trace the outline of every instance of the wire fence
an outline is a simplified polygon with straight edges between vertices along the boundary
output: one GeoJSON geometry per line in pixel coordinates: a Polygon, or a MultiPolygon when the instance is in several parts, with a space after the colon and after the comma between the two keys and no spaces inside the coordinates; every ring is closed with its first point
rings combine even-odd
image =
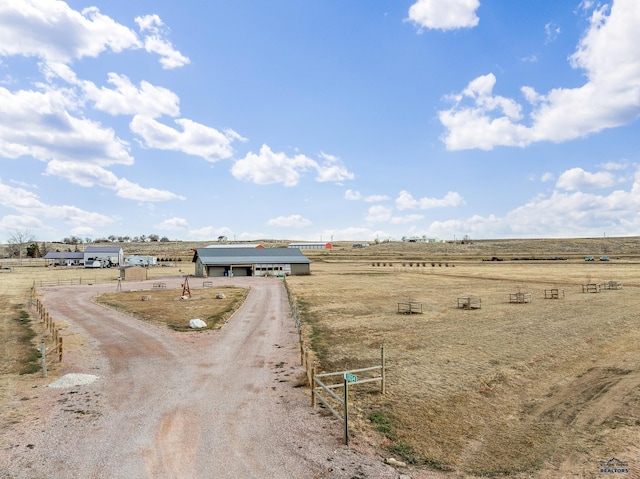
{"type": "Polygon", "coordinates": [[[47,376],[47,368],[56,361],[59,363],[63,360],[63,339],[60,335],[60,328],[58,328],[48,312],[39,299],[33,299],[32,304],[36,311],[39,319],[44,325],[44,332],[40,348],[42,364],[42,374],[45,379],[47,376]],[[47,343],[51,344],[48,348],[47,343]]]}

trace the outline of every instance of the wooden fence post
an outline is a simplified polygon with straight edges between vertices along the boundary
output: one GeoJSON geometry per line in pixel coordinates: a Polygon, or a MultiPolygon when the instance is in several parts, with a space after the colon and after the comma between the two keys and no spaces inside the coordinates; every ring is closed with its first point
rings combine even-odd
{"type": "Polygon", "coordinates": [[[349,442],[348,419],[348,382],[345,375],[343,380],[344,384],[344,437],[345,445],[348,446],[349,442]]]}
{"type": "Polygon", "coordinates": [[[63,352],[63,341],[62,337],[58,337],[58,356],[59,362],[62,362],[63,352]]]}
{"type": "Polygon", "coordinates": [[[43,378],[46,378],[47,376],[46,354],[46,346],[44,342],[42,342],[41,347],[42,364],[42,368],[43,378]]]}
{"type": "Polygon", "coordinates": [[[382,345],[381,348],[381,394],[385,394],[386,390],[385,379],[385,354],[384,345],[382,345]]]}
{"type": "Polygon", "coordinates": [[[310,384],[311,388],[311,404],[312,408],[315,408],[316,404],[315,385],[315,365],[314,365],[311,370],[311,380],[310,384]]]}

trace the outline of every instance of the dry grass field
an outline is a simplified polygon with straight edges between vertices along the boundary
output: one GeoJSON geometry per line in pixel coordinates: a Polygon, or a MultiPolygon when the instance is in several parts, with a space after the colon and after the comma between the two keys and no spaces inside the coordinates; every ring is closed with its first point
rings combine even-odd
{"type": "MultiPolygon", "coordinates": [[[[362,433],[378,429],[382,446],[412,463],[464,475],[542,477],[598,477],[600,461],[613,457],[632,462],[640,473],[640,326],[639,265],[629,261],[593,262],[575,261],[470,261],[432,262],[428,245],[408,245],[394,257],[386,254],[388,246],[380,244],[384,261],[368,262],[376,256],[374,246],[361,254],[368,259],[363,262],[351,251],[317,253],[310,277],[288,277],[288,284],[308,326],[305,333],[318,357],[319,369],[329,372],[379,365],[379,347],[386,346],[388,390],[384,396],[354,387],[351,395],[357,411],[357,423],[362,433]],[[603,283],[613,280],[622,282],[623,289],[582,294],[582,283],[603,283]],[[397,302],[421,301],[423,314],[398,314],[397,302]],[[481,309],[458,309],[457,298],[471,295],[481,299],[481,309]],[[531,303],[510,303],[510,293],[531,293],[531,303]],[[564,292],[564,299],[544,299],[546,290],[556,288],[564,292]],[[339,256],[349,257],[349,261],[335,261],[339,256]]],[[[537,254],[529,249],[502,252],[512,258],[537,254]]]]}
{"type": "MultiPolygon", "coordinates": [[[[312,275],[286,279],[304,318],[304,334],[316,353],[319,369],[326,372],[378,365],[381,344],[385,346],[387,361],[387,392],[384,396],[365,386],[352,388],[354,435],[376,440],[386,453],[454,477],[509,475],[516,478],[599,477],[600,462],[615,457],[629,463],[632,478],[640,473],[640,360],[640,238],[604,238],[599,239],[475,241],[471,243],[383,243],[360,249],[343,242],[326,251],[304,251],[312,260],[312,275]],[[622,289],[583,294],[582,285],[588,282],[603,284],[613,280],[622,282],[622,289]],[[422,303],[422,314],[398,314],[397,302],[414,301],[422,303]],[[481,309],[458,309],[458,298],[471,295],[481,299],[481,309]],[[531,293],[531,303],[509,303],[510,293],[531,293]],[[544,292],[553,287],[565,292],[563,299],[544,299],[544,292]],[[609,255],[610,262],[584,262],[584,255],[609,255]]],[[[0,339],[3,359],[0,369],[0,428],[21,420],[16,407],[24,390],[43,381],[35,374],[25,374],[37,359],[32,353],[42,332],[42,325],[27,316],[33,282],[63,282],[82,277],[82,283],[113,282],[115,294],[117,270],[90,270],[70,268],[16,267],[11,273],[0,273],[0,339]]],[[[186,261],[171,268],[149,268],[149,279],[192,273],[191,248],[207,245],[178,242],[167,244],[124,245],[125,254],[149,254],[186,261]]],[[[153,308],[180,295],[169,290],[170,298],[140,302],[136,292],[135,307],[153,308]]],[[[270,246],[285,246],[286,242],[257,241],[270,246]]]]}
{"type": "Polygon", "coordinates": [[[152,290],[143,292],[135,291],[118,292],[105,294],[96,297],[96,302],[130,314],[139,319],[161,325],[165,325],[177,331],[190,331],[189,320],[196,318],[202,319],[207,325],[204,329],[219,329],[242,303],[249,292],[245,289],[224,287],[218,288],[197,289],[193,291],[191,297],[183,299],[181,289],[152,290]],[[141,296],[145,296],[144,302],[141,296]]]}

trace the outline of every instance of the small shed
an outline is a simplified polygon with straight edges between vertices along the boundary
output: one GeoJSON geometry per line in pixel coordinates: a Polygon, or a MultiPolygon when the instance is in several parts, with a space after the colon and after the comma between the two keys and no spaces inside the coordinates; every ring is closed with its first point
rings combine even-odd
{"type": "Polygon", "coordinates": [[[132,266],[126,266],[119,268],[120,274],[119,280],[130,281],[141,281],[149,279],[147,278],[148,269],[138,265],[134,265],[132,266]]]}

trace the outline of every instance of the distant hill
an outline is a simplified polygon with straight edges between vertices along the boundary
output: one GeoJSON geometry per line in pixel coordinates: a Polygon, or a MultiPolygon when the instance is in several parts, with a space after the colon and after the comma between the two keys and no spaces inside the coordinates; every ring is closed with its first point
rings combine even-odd
{"type": "MultiPolygon", "coordinates": [[[[640,236],[629,237],[554,239],[503,239],[452,241],[432,243],[412,242],[371,242],[365,247],[354,247],[354,245],[363,245],[362,241],[344,241],[332,242],[333,246],[332,250],[303,250],[304,254],[314,260],[339,261],[391,261],[395,260],[418,261],[452,261],[501,260],[511,261],[524,260],[583,260],[587,256],[593,256],[597,259],[604,254],[615,260],[631,261],[640,260],[640,236]]],[[[193,250],[213,244],[254,244],[259,243],[267,247],[287,247],[293,240],[258,239],[244,242],[232,241],[219,243],[215,240],[199,241],[137,242],[123,242],[89,243],[76,245],[81,252],[85,246],[122,246],[125,255],[147,255],[174,261],[191,261],[193,257],[193,250]]],[[[47,243],[49,251],[74,251],[76,246],[60,243],[47,243]]]]}

